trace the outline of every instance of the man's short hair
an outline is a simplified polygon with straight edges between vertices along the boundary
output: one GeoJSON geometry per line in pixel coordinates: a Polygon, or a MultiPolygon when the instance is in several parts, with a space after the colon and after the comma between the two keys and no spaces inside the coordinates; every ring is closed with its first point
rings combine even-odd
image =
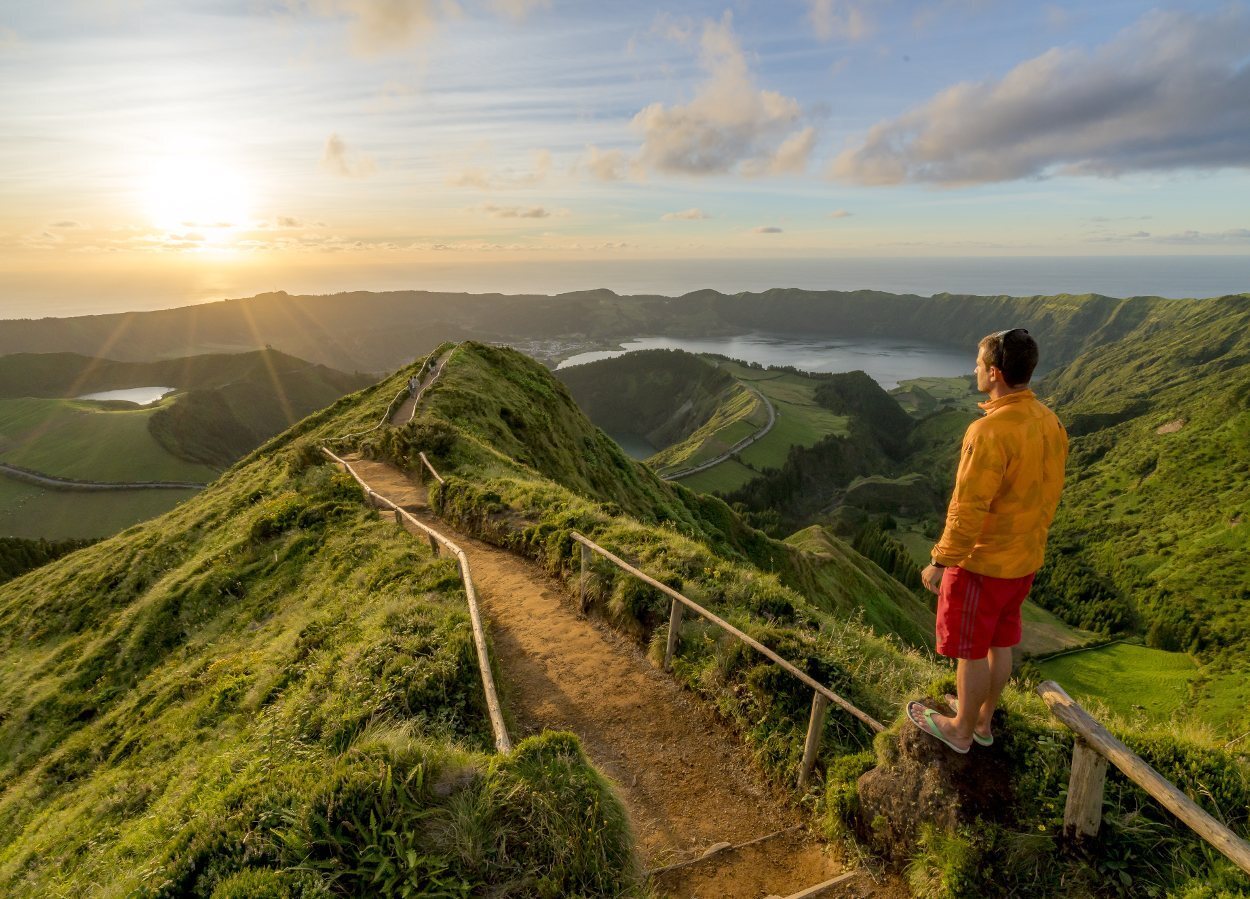
{"type": "Polygon", "coordinates": [[[984,353],[988,364],[996,367],[1001,371],[1008,386],[1015,387],[1027,384],[1030,380],[1039,358],[1038,345],[1026,329],[1018,328],[997,332],[986,336],[977,344],[984,353]]]}

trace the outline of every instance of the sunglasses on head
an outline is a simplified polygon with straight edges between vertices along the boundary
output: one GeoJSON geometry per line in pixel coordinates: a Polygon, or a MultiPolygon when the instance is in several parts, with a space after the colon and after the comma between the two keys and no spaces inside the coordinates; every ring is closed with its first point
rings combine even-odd
{"type": "Polygon", "coordinates": [[[1013,328],[994,333],[992,336],[998,343],[993,364],[1001,371],[1005,368],[1006,347],[1005,339],[1008,335],[1019,333],[1027,336],[1029,332],[1023,328],[1013,328]]]}

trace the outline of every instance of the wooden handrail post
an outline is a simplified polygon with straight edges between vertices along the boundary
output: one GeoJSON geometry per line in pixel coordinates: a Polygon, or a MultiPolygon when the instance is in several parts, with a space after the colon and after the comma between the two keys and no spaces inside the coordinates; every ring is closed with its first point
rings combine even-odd
{"type": "Polygon", "coordinates": [[[666,650],[664,661],[664,669],[669,670],[678,647],[684,608],[675,598],[671,604],[669,627],[666,650]]]}
{"type": "Polygon", "coordinates": [[[440,554],[440,548],[438,542],[432,534],[427,534],[427,538],[431,549],[432,554],[437,558],[440,554]]]}
{"type": "Polygon", "coordinates": [[[1068,839],[1079,839],[1096,836],[1100,828],[1106,770],[1109,761],[1078,736],[1074,742],[1070,779],[1064,813],[1064,834],[1068,839]]]}
{"type": "Polygon", "coordinates": [[[822,693],[813,691],[813,701],[798,782],[799,789],[807,788],[816,759],[823,733],[829,701],[822,693]]]}
{"type": "Polygon", "coordinates": [[[394,509],[394,516],[396,523],[402,527],[403,525],[403,520],[402,513],[398,506],[394,509]]]}
{"type": "Polygon", "coordinates": [[[579,596],[580,608],[584,614],[589,608],[588,588],[591,560],[591,550],[585,545],[580,543],[580,563],[579,596]]]}

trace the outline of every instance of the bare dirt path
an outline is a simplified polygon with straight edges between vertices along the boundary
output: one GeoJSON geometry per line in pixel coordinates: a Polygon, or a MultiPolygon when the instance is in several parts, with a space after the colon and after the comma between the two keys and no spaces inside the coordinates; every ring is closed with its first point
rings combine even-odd
{"type": "MultiPolygon", "coordinates": [[[[790,806],[756,774],[749,755],[730,731],[621,635],[581,614],[563,586],[527,560],[458,532],[428,511],[423,487],[389,464],[350,457],[346,458],[375,491],[412,512],[418,519],[445,534],[465,551],[491,635],[514,739],[554,728],[575,732],[597,767],[614,781],[632,819],[644,865],[650,870],[698,858],[719,843],[739,844],[787,829],[792,830],[748,849],[724,851],[689,867],[660,876],[653,882],[659,895],[738,897],[784,896],[831,878],[846,868],[800,828],[806,816],[790,806]]],[[[864,895],[867,884],[857,881],[835,895],[864,895]]]]}

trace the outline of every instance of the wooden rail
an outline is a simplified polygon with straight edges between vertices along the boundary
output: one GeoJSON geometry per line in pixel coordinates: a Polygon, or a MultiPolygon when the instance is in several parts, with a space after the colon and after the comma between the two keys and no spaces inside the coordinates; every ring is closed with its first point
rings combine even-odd
{"type": "Polygon", "coordinates": [[[469,608],[476,651],[497,751],[504,754],[512,752],[512,744],[506,728],[491,669],[487,643],[467,556],[455,543],[437,531],[427,526],[392,501],[376,493],[347,462],[323,446],[322,452],[333,461],[344,468],[358,483],[371,503],[393,511],[396,522],[402,525],[406,523],[425,534],[435,555],[439,554],[440,544],[457,558],[469,608]]]}
{"type": "Polygon", "coordinates": [[[670,625],[664,663],[665,670],[669,669],[678,646],[678,638],[684,609],[688,609],[731,634],[778,665],[813,691],[813,701],[799,779],[800,788],[807,786],[819,746],[829,702],[834,703],[867,725],[876,733],[885,729],[882,724],[801,670],[769,648],[718,616],[670,587],[651,577],[579,533],[575,532],[570,536],[582,546],[580,589],[583,608],[587,606],[586,593],[591,552],[598,553],[624,571],[671,598],[670,625]]]}
{"type": "MultiPolygon", "coordinates": [[[[396,403],[406,396],[411,395],[410,388],[406,384],[390,401],[381,420],[374,426],[363,431],[342,435],[333,439],[333,441],[344,441],[352,438],[366,435],[378,430],[388,423],[396,408],[396,403]]],[[[418,376],[425,371],[432,360],[432,354],[426,357],[418,371],[418,376]]]]}
{"type": "Polygon", "coordinates": [[[1077,735],[1075,743],[1067,801],[1064,814],[1064,833],[1072,838],[1091,837],[1097,834],[1101,822],[1105,773],[1109,760],[1131,780],[1167,808],[1200,836],[1230,859],[1243,871],[1250,875],[1250,845],[1225,825],[1215,819],[1103,727],[1078,704],[1055,681],[1044,681],[1036,689],[1054,715],[1077,735]]]}

